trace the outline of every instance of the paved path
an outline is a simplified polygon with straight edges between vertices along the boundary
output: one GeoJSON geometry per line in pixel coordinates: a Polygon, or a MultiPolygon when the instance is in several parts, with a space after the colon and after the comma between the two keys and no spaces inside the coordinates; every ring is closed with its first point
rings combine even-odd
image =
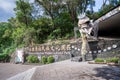
{"type": "Polygon", "coordinates": [[[38,67],[37,68],[31,80],[120,80],[120,68],[116,67],[107,66],[107,65],[91,64],[87,64],[87,62],[81,62],[77,63],[79,62],[64,61],[62,62],[57,63],[44,66],[38,67]]]}
{"type": "Polygon", "coordinates": [[[31,76],[32,78],[34,71],[35,73],[36,67],[33,68],[28,70],[24,72],[18,74],[12,77],[7,79],[8,80],[31,80],[31,76]]]}
{"type": "Polygon", "coordinates": [[[6,63],[0,63],[0,80],[6,80],[6,79],[16,75],[17,74],[25,71],[34,67],[35,66],[29,65],[16,64],[6,63]]]}
{"type": "Polygon", "coordinates": [[[32,65],[31,69],[28,70],[24,72],[18,74],[12,77],[7,79],[8,80],[120,80],[120,67],[116,67],[104,65],[96,64],[89,64],[86,62],[72,62],[68,60],[64,61],[51,64],[41,66],[37,66],[33,67],[32,65]]]}

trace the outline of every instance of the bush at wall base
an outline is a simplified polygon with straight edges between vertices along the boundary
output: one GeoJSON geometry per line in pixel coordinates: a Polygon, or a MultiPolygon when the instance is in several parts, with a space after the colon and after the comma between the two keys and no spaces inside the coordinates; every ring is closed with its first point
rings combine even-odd
{"type": "Polygon", "coordinates": [[[32,63],[38,63],[39,61],[38,57],[33,55],[31,55],[26,58],[27,60],[27,62],[32,63]]]}
{"type": "Polygon", "coordinates": [[[104,59],[98,58],[97,59],[96,57],[95,62],[104,62],[104,59]]]}
{"type": "Polygon", "coordinates": [[[49,56],[47,59],[47,63],[50,64],[48,63],[53,63],[55,60],[53,56],[49,56]]]}
{"type": "Polygon", "coordinates": [[[7,54],[0,54],[0,62],[9,62],[10,60],[10,56],[7,54]]]}
{"type": "Polygon", "coordinates": [[[114,63],[118,63],[119,59],[120,58],[112,57],[114,58],[110,58],[106,59],[107,64],[108,63],[113,62],[114,63]]]}
{"type": "Polygon", "coordinates": [[[44,64],[48,63],[47,62],[47,57],[46,56],[42,56],[42,61],[40,61],[44,64]]]}

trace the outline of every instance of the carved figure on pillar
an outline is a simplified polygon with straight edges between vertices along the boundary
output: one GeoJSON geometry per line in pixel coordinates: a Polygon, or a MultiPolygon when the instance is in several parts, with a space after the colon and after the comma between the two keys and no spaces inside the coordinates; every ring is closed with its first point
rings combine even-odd
{"type": "MultiPolygon", "coordinates": [[[[79,22],[78,20],[78,25],[79,31],[81,35],[82,45],[81,49],[82,61],[86,61],[85,57],[88,51],[90,50],[88,42],[88,38],[91,37],[91,32],[92,34],[94,27],[93,29],[93,24],[87,16],[84,15],[86,14],[81,14],[83,15],[78,16],[79,22]]],[[[93,32],[93,34],[94,34],[94,33],[93,32]]]]}

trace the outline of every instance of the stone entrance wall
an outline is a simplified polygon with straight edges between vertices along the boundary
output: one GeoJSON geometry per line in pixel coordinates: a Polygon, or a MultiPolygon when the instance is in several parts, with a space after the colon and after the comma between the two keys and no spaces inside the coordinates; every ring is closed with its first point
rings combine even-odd
{"type": "Polygon", "coordinates": [[[91,50],[89,51],[87,55],[87,59],[91,59],[90,58],[92,59],[99,58],[106,58],[120,56],[120,52],[119,54],[120,50],[120,40],[100,40],[98,41],[93,41],[89,42],[91,50]]]}
{"type": "Polygon", "coordinates": [[[37,57],[41,59],[42,56],[47,56],[45,57],[52,55],[55,59],[55,61],[60,61],[68,59],[70,59],[71,49],[71,44],[57,44],[53,45],[41,45],[29,47],[25,49],[26,54],[30,55],[34,55],[39,56],[37,57]]]}
{"type": "MultiPolygon", "coordinates": [[[[72,57],[76,57],[81,56],[81,42],[78,42],[69,44],[64,44],[48,45],[41,45],[29,47],[25,49],[26,54],[31,55],[35,55],[39,57],[37,58],[41,58],[42,55],[47,56],[51,55],[54,56],[55,60],[58,61],[69,59],[72,57]]],[[[90,50],[87,54],[86,56],[87,60],[92,60],[96,58],[105,58],[109,57],[120,56],[120,40],[101,40],[97,41],[89,41],[90,50]]]]}

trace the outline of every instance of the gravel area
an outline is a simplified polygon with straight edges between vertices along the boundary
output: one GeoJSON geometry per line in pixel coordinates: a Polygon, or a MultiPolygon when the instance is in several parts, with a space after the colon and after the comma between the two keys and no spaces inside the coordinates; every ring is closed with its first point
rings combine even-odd
{"type": "MultiPolygon", "coordinates": [[[[19,66],[27,67],[26,71],[22,70],[25,71],[21,73],[18,69],[18,71],[19,72],[16,72],[20,74],[15,75],[15,72],[13,77],[11,74],[12,77],[11,77],[6,80],[120,80],[120,67],[113,66],[109,66],[104,64],[89,64],[86,62],[71,62],[70,60],[66,60],[66,61],[57,62],[52,64],[49,64],[41,66],[37,66],[21,65],[17,65],[18,66],[21,67],[19,66]],[[28,67],[30,69],[28,70],[27,71],[28,67]]],[[[9,71],[13,71],[8,69],[11,69],[8,67],[7,66],[8,70],[7,68],[9,74],[4,74],[2,79],[1,72],[1,68],[0,71],[0,80],[4,80],[5,78],[4,76],[6,75],[7,76],[9,75],[10,77],[10,73],[9,71]]],[[[14,69],[19,68],[15,67],[16,66],[15,64],[14,66],[13,67],[14,69]]],[[[4,68],[5,72],[6,72],[6,71],[4,68]]],[[[11,65],[10,63],[9,65],[11,65]]]]}

